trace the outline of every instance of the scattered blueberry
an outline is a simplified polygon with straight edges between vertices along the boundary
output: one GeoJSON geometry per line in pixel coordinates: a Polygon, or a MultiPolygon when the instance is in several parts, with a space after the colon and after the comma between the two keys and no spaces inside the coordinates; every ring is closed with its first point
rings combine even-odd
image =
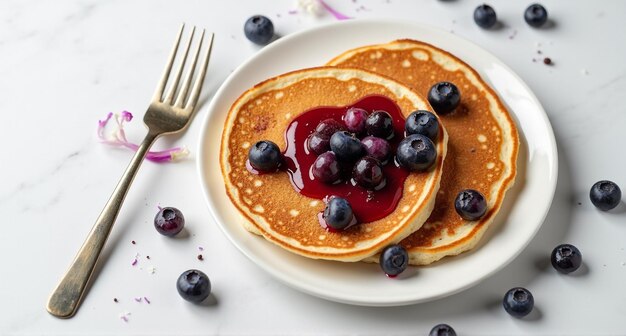
{"type": "Polygon", "coordinates": [[[256,44],[260,45],[264,45],[270,42],[274,35],[274,28],[273,24],[270,19],[264,16],[260,15],[256,15],[251,17],[245,22],[244,29],[245,36],[251,41],[256,44]]]}
{"type": "Polygon", "coordinates": [[[525,10],[524,15],[525,20],[530,26],[535,27],[539,27],[543,25],[547,21],[548,15],[547,10],[542,5],[538,4],[532,4],[525,10]]]}
{"type": "Polygon", "coordinates": [[[358,134],[365,132],[366,121],[367,117],[368,119],[368,114],[366,110],[359,108],[351,108],[346,111],[343,120],[348,130],[349,131],[358,134]]]}
{"type": "Polygon", "coordinates": [[[424,171],[431,167],[436,160],[437,156],[436,148],[433,142],[426,136],[419,134],[415,134],[407,137],[401,141],[397,148],[396,159],[401,166],[411,171],[424,171]]]}
{"type": "Polygon", "coordinates": [[[319,123],[316,127],[315,132],[326,138],[330,138],[333,134],[339,131],[345,131],[346,127],[340,122],[336,120],[332,119],[325,119],[319,123]]]}
{"type": "Polygon", "coordinates": [[[329,184],[333,184],[339,182],[341,178],[341,168],[336,158],[335,153],[328,151],[318,156],[314,162],[311,168],[311,172],[315,179],[319,180],[324,183],[329,184]]]}
{"type": "Polygon", "coordinates": [[[621,191],[618,185],[611,181],[603,180],[598,182],[593,185],[590,191],[590,197],[591,201],[597,208],[601,210],[606,211],[610,210],[614,208],[620,203],[622,196],[621,191]]]}
{"type": "Polygon", "coordinates": [[[178,292],[182,298],[190,302],[199,303],[205,300],[209,296],[211,289],[210,280],[206,274],[198,270],[192,269],[193,270],[188,270],[182,273],[179,277],[176,284],[178,292]]]}
{"type": "Polygon", "coordinates": [[[367,117],[365,127],[367,131],[367,134],[385,139],[391,139],[394,135],[393,121],[391,116],[385,111],[379,110],[372,113],[367,117]]]}
{"type": "Polygon", "coordinates": [[[391,157],[392,152],[389,144],[386,140],[376,137],[371,136],[367,136],[361,140],[361,144],[362,143],[367,155],[371,156],[380,161],[383,165],[387,163],[391,157]]]}
{"type": "Polygon", "coordinates": [[[457,87],[453,83],[447,82],[439,82],[432,86],[428,93],[428,100],[431,106],[434,108],[435,112],[442,114],[448,113],[452,111],[457,108],[460,102],[461,95],[457,87]]]}
{"type": "Polygon", "coordinates": [[[432,328],[429,334],[429,336],[455,336],[457,335],[455,331],[450,325],[446,324],[438,324],[432,328]]]}
{"type": "Polygon", "coordinates": [[[436,141],[438,135],[439,129],[439,123],[435,115],[428,111],[422,110],[418,110],[411,113],[406,120],[405,125],[405,130],[407,135],[417,134],[421,134],[426,136],[432,140],[436,141]]]}
{"type": "Polygon", "coordinates": [[[318,155],[324,153],[330,149],[330,137],[326,137],[317,132],[314,132],[308,137],[307,142],[307,146],[310,152],[312,152],[318,155]]]}
{"type": "Polygon", "coordinates": [[[490,6],[486,4],[482,4],[477,7],[474,12],[474,20],[477,25],[483,28],[487,29],[493,27],[497,21],[496,11],[490,6]]]}
{"type": "Polygon", "coordinates": [[[255,143],[250,149],[248,154],[248,158],[251,166],[255,169],[262,172],[272,172],[277,170],[282,163],[282,155],[277,145],[269,140],[264,140],[255,143]]]}
{"type": "Polygon", "coordinates": [[[369,156],[365,156],[356,162],[353,169],[353,178],[357,185],[370,190],[378,190],[384,187],[385,179],[382,169],[382,164],[376,159],[369,156]]]}
{"type": "Polygon", "coordinates": [[[582,255],[578,248],[570,244],[561,244],[554,248],[551,254],[551,263],[554,268],[561,273],[567,274],[575,271],[581,266],[582,262],[582,255]]]}
{"type": "Polygon", "coordinates": [[[172,207],[164,207],[159,210],[154,219],[154,225],[157,231],[161,234],[167,236],[174,236],[180,232],[183,228],[185,223],[184,217],[181,211],[176,208],[172,207]]]}
{"type": "Polygon", "coordinates": [[[341,131],[334,133],[330,139],[330,147],[340,161],[349,162],[353,162],[362,156],[363,152],[363,148],[361,143],[359,139],[352,134],[345,131],[341,131]]]}
{"type": "Polygon", "coordinates": [[[475,190],[471,189],[466,189],[459,192],[455,200],[455,208],[458,214],[464,219],[470,221],[478,220],[486,213],[487,209],[487,203],[485,197],[479,192],[475,190]]]}
{"type": "Polygon", "coordinates": [[[352,223],[354,222],[354,217],[352,209],[349,203],[346,199],[339,197],[331,197],[326,206],[323,213],[323,218],[329,227],[335,230],[342,230],[348,227],[352,223]]]}
{"type": "Polygon", "coordinates": [[[394,244],[388,246],[383,249],[381,253],[379,258],[379,262],[380,266],[387,276],[394,277],[403,272],[407,268],[409,259],[408,253],[405,248],[398,244],[394,244]]]}
{"type": "Polygon", "coordinates": [[[532,310],[534,306],[534,299],[532,293],[526,289],[521,287],[517,287],[509,290],[505,295],[503,299],[503,306],[506,312],[515,317],[520,318],[525,316],[529,314],[532,310]]]}

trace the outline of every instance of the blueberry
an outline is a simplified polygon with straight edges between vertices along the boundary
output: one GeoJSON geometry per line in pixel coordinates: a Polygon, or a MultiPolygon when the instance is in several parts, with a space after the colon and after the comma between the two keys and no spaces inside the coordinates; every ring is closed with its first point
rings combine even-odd
{"type": "Polygon", "coordinates": [[[363,152],[363,148],[361,143],[359,139],[352,134],[345,131],[341,131],[334,133],[330,139],[330,147],[340,161],[349,162],[354,162],[362,156],[363,152]]]}
{"type": "Polygon", "coordinates": [[[407,137],[401,141],[397,149],[396,158],[400,166],[411,171],[423,171],[429,169],[436,160],[437,156],[436,148],[433,142],[426,136],[419,134],[415,134],[407,137]]]}
{"type": "Polygon", "coordinates": [[[432,328],[429,334],[429,336],[456,336],[456,332],[455,331],[450,325],[446,324],[438,324],[432,328]]]}
{"type": "Polygon", "coordinates": [[[591,201],[597,208],[601,210],[606,211],[610,210],[614,208],[620,203],[622,195],[619,186],[615,183],[611,181],[606,180],[602,180],[594,184],[591,189],[589,194],[591,201]]]}
{"type": "Polygon", "coordinates": [[[343,120],[348,130],[348,131],[359,134],[365,132],[366,120],[368,118],[368,114],[366,110],[359,108],[349,108],[346,112],[344,116],[343,120]]]}
{"type": "Polygon", "coordinates": [[[428,111],[418,110],[411,113],[406,120],[405,125],[405,130],[407,135],[416,134],[421,134],[426,136],[432,140],[436,141],[438,135],[439,129],[439,123],[435,115],[428,111]]]}
{"type": "Polygon", "coordinates": [[[479,192],[475,190],[471,189],[466,189],[459,192],[455,200],[455,208],[458,214],[464,219],[470,221],[478,220],[486,213],[487,209],[487,203],[485,197],[479,192]]]}
{"type": "Polygon", "coordinates": [[[347,200],[343,198],[339,197],[332,197],[328,202],[324,210],[323,214],[323,218],[326,223],[331,229],[338,230],[342,230],[348,227],[352,223],[354,222],[354,217],[353,212],[351,206],[347,200]]]}
{"type": "Polygon", "coordinates": [[[341,177],[341,168],[338,162],[334,153],[329,151],[318,156],[314,162],[311,168],[311,172],[315,179],[319,180],[324,183],[329,184],[333,184],[340,181],[341,177]]]}
{"type": "Polygon", "coordinates": [[[205,300],[209,296],[211,289],[211,284],[207,275],[201,271],[193,269],[183,272],[178,279],[176,285],[178,292],[182,298],[190,302],[199,303],[205,300]]]}
{"type": "Polygon", "coordinates": [[[461,96],[459,91],[457,87],[453,83],[447,82],[439,82],[432,86],[428,94],[428,100],[430,104],[434,109],[436,113],[445,114],[450,112],[457,108],[460,102],[461,96]]]}
{"type": "Polygon", "coordinates": [[[580,251],[575,246],[568,244],[561,244],[554,248],[551,254],[551,264],[558,272],[566,274],[576,271],[580,267],[582,263],[582,255],[580,251]]]}
{"type": "Polygon", "coordinates": [[[361,187],[371,190],[378,190],[384,187],[385,179],[382,169],[381,163],[376,159],[369,156],[365,156],[357,161],[354,166],[352,174],[354,181],[361,187]]]}
{"type": "Polygon", "coordinates": [[[256,44],[261,45],[265,45],[270,42],[274,35],[274,28],[273,24],[270,19],[264,16],[260,15],[256,15],[251,17],[245,22],[244,29],[245,36],[251,41],[256,44]]]}
{"type": "Polygon", "coordinates": [[[180,232],[183,228],[185,223],[184,217],[181,211],[176,208],[172,207],[164,207],[159,210],[154,219],[154,225],[157,231],[161,234],[167,236],[174,236],[180,232]]]}
{"type": "Polygon", "coordinates": [[[340,122],[336,120],[332,119],[325,119],[319,123],[316,127],[315,132],[319,133],[323,137],[329,138],[335,133],[339,131],[345,131],[346,127],[340,122]]]}
{"type": "Polygon", "coordinates": [[[272,172],[277,170],[282,165],[282,155],[277,145],[271,141],[265,140],[256,143],[249,149],[248,158],[251,166],[255,169],[262,172],[272,172]]]}
{"type": "Polygon", "coordinates": [[[474,14],[474,20],[477,25],[483,28],[487,29],[493,27],[497,21],[496,11],[490,6],[486,4],[482,4],[475,9],[474,14]]]}
{"type": "Polygon", "coordinates": [[[391,116],[385,111],[375,111],[367,117],[365,127],[367,131],[367,134],[385,139],[391,139],[394,135],[393,121],[391,116]]]}
{"type": "Polygon", "coordinates": [[[388,246],[383,249],[381,253],[379,258],[379,262],[380,266],[387,276],[394,277],[401,273],[406,269],[408,265],[409,257],[407,252],[405,248],[398,244],[394,244],[388,246]]]}
{"type": "Polygon", "coordinates": [[[309,151],[315,154],[319,155],[329,150],[330,148],[330,137],[326,137],[317,132],[314,132],[308,137],[307,142],[307,147],[309,151]]]}
{"type": "Polygon", "coordinates": [[[505,295],[503,299],[503,306],[506,312],[512,316],[520,318],[525,316],[529,314],[532,310],[534,306],[534,300],[533,296],[530,291],[524,288],[520,287],[516,287],[509,290],[505,295]]]}
{"type": "Polygon", "coordinates": [[[532,4],[525,10],[524,15],[525,20],[530,26],[535,27],[539,27],[543,25],[547,21],[548,15],[547,10],[542,5],[538,4],[532,4]]]}
{"type": "Polygon", "coordinates": [[[380,161],[383,165],[387,163],[391,157],[391,149],[389,144],[386,140],[376,137],[371,136],[367,136],[361,140],[366,153],[370,156],[380,161]]]}

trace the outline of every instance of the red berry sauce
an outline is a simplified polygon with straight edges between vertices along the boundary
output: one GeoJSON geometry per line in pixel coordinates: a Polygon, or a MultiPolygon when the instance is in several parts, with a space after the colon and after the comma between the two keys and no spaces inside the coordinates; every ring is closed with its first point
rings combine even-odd
{"type": "Polygon", "coordinates": [[[352,183],[349,177],[352,170],[352,166],[346,167],[348,178],[341,182],[333,185],[329,185],[313,179],[310,169],[318,155],[308,151],[306,140],[314,131],[320,121],[330,118],[343,122],[342,118],[347,110],[352,107],[363,108],[370,113],[377,110],[383,110],[389,113],[393,120],[394,136],[389,142],[392,152],[395,153],[396,147],[403,138],[404,132],[405,119],[396,103],[387,97],[379,95],[372,95],[363,98],[351,105],[340,107],[316,107],[301,114],[292,121],[285,132],[286,148],[284,152],[284,164],[282,168],[286,170],[291,178],[292,186],[301,194],[311,198],[324,199],[328,196],[337,196],[345,198],[350,203],[358,223],[365,223],[374,221],[385,217],[394,211],[402,195],[404,183],[409,173],[406,169],[399,168],[393,160],[382,168],[387,182],[381,190],[369,191],[352,183]]]}

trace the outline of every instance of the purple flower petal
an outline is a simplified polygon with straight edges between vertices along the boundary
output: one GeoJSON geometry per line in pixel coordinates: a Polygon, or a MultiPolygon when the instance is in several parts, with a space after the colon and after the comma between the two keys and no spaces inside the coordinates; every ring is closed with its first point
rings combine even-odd
{"type": "Polygon", "coordinates": [[[126,312],[122,314],[120,314],[120,319],[124,321],[124,322],[128,322],[129,320],[129,318],[128,318],[131,314],[130,312],[126,312]]]}
{"type": "Polygon", "coordinates": [[[113,115],[113,113],[111,112],[109,112],[106,117],[105,120],[98,120],[99,126],[104,127],[111,118],[113,115]]]}
{"type": "MultiPolygon", "coordinates": [[[[104,120],[99,120],[98,125],[97,134],[103,144],[119,147],[124,147],[136,151],[139,146],[127,140],[123,126],[124,122],[130,122],[133,118],[132,112],[124,111],[120,115],[109,112],[104,120]],[[111,136],[107,138],[104,133],[106,125],[114,115],[117,126],[117,129],[113,132],[111,136]]],[[[155,162],[171,162],[188,155],[188,150],[185,148],[176,147],[160,151],[149,151],[146,156],[146,159],[155,162]]]]}
{"type": "Polygon", "coordinates": [[[126,111],[122,111],[121,116],[122,114],[122,117],[125,121],[130,122],[132,120],[133,116],[131,112],[126,111]]]}
{"type": "Polygon", "coordinates": [[[321,5],[337,19],[340,20],[352,19],[349,17],[341,13],[334,9],[323,0],[318,0],[321,5]]]}

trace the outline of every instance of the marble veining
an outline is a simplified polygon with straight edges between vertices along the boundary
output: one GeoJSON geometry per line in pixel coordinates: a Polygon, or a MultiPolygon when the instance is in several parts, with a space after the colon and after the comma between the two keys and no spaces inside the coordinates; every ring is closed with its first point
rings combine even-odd
{"type": "Polygon", "coordinates": [[[75,158],[81,154],[81,151],[74,151],[69,154],[63,157],[59,163],[51,169],[42,174],[34,180],[22,181],[12,190],[5,194],[4,195],[0,194],[0,204],[7,199],[15,196],[23,192],[27,192],[31,189],[36,188],[41,185],[44,181],[54,178],[58,174],[63,171],[66,166],[75,158]]]}

